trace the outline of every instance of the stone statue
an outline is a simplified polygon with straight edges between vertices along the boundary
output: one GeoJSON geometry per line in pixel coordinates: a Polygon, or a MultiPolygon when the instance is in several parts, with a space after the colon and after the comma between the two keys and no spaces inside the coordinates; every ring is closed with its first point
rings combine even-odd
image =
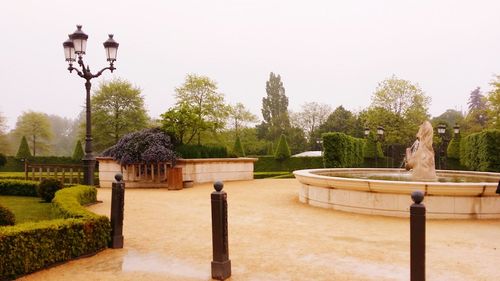
{"type": "Polygon", "coordinates": [[[437,179],[435,168],[434,152],[432,147],[433,137],[433,129],[430,121],[426,121],[420,125],[419,130],[416,136],[418,138],[411,147],[406,149],[405,168],[412,171],[412,180],[429,181],[436,181],[437,179]]]}

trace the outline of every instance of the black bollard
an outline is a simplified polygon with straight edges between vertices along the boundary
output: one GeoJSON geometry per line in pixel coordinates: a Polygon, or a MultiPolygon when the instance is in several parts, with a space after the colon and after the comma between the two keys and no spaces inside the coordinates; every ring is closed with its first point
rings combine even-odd
{"type": "Polygon", "coordinates": [[[117,173],[115,176],[116,181],[112,183],[111,216],[111,228],[112,226],[111,234],[112,238],[110,243],[110,247],[114,249],[123,248],[123,243],[124,239],[123,234],[124,205],[124,198],[125,184],[122,180],[123,177],[121,173],[117,173]]]}
{"type": "Polygon", "coordinates": [[[410,281],[425,281],[425,239],[426,209],[422,202],[424,198],[424,194],[420,191],[415,191],[410,195],[414,203],[410,207],[410,247],[411,255],[410,260],[411,268],[410,281]]]}
{"type": "Polygon", "coordinates": [[[498,185],[496,190],[496,194],[500,194],[500,181],[499,179],[498,185]]]}
{"type": "Polygon", "coordinates": [[[219,181],[215,181],[214,186],[216,191],[211,193],[212,223],[213,260],[211,263],[212,278],[218,280],[225,280],[231,276],[231,261],[229,260],[228,245],[228,227],[227,204],[227,195],[225,191],[222,191],[223,187],[223,183],[219,181]]]}

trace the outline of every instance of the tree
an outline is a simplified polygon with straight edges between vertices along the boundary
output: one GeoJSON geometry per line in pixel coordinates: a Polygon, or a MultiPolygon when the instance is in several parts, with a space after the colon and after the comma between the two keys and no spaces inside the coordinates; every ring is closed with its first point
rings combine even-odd
{"type": "Polygon", "coordinates": [[[167,132],[172,138],[172,142],[177,145],[178,144],[183,144],[192,140],[192,138],[196,135],[198,128],[198,117],[188,104],[182,103],[171,108],[167,111],[161,115],[161,122],[163,130],[167,132]]]}
{"type": "Polygon", "coordinates": [[[254,123],[258,121],[258,117],[252,113],[247,109],[245,107],[242,103],[238,103],[233,106],[230,107],[229,115],[232,121],[232,126],[234,127],[236,135],[238,135],[239,131],[240,128],[245,126],[248,123],[254,123]]]}
{"type": "Polygon", "coordinates": [[[216,132],[224,127],[229,112],[229,108],[225,103],[223,94],[218,92],[216,82],[205,76],[199,76],[195,74],[188,74],[183,85],[175,89],[177,102],[176,106],[178,110],[183,109],[191,115],[197,117],[193,120],[189,118],[191,125],[189,134],[186,138],[186,143],[190,143],[196,135],[198,139],[198,144],[201,144],[201,132],[208,131],[216,132]]]}
{"type": "Polygon", "coordinates": [[[500,129],[500,75],[498,75],[495,80],[491,81],[490,84],[493,88],[489,93],[487,99],[488,97],[488,113],[489,127],[495,129],[500,129]]]}
{"type": "Polygon", "coordinates": [[[6,153],[8,150],[8,144],[9,146],[7,139],[7,130],[6,119],[3,115],[1,111],[0,114],[0,153],[6,153]]]}
{"type": "Polygon", "coordinates": [[[29,148],[27,140],[25,136],[23,136],[21,140],[20,145],[18,151],[16,155],[16,158],[21,159],[26,159],[31,157],[32,156],[29,148]]]}
{"type": "Polygon", "coordinates": [[[144,103],[144,99],[141,95],[141,89],[133,87],[131,83],[125,80],[119,79],[114,79],[112,81],[101,83],[91,101],[92,107],[92,132],[94,140],[93,146],[96,151],[100,151],[117,143],[119,139],[128,133],[143,129],[148,125],[148,118],[144,103]]]}
{"type": "Polygon", "coordinates": [[[283,160],[288,159],[291,155],[291,154],[285,135],[282,134],[280,137],[276,151],[274,155],[276,160],[283,160]]]}
{"type": "Polygon", "coordinates": [[[468,103],[468,108],[469,110],[466,119],[467,124],[470,128],[469,132],[477,132],[482,130],[486,127],[488,118],[487,107],[487,100],[480,90],[480,87],[477,88],[471,92],[468,103]]]}
{"type": "Polygon", "coordinates": [[[372,102],[369,109],[363,112],[362,117],[362,124],[374,130],[379,126],[383,126],[386,132],[385,142],[391,144],[409,144],[415,139],[415,135],[421,123],[429,118],[428,109],[430,100],[419,86],[407,80],[400,79],[393,75],[392,77],[381,82],[376,89],[372,97],[372,102]]]}
{"type": "Polygon", "coordinates": [[[50,147],[49,143],[52,138],[52,135],[50,123],[48,116],[44,113],[29,111],[30,112],[25,112],[19,117],[16,123],[15,133],[18,137],[25,136],[29,136],[33,152],[33,156],[37,156],[37,152],[46,153],[50,151],[50,147]]]}
{"type": "Polygon", "coordinates": [[[239,135],[237,135],[236,138],[234,145],[233,152],[238,157],[243,157],[245,156],[245,152],[240,139],[239,135]]]}
{"type": "Polygon", "coordinates": [[[71,155],[74,144],[78,136],[78,130],[75,130],[75,120],[69,118],[63,117],[56,115],[49,115],[48,117],[51,125],[52,133],[53,139],[52,137],[51,147],[52,155],[56,155],[65,156],[71,155]]]}
{"type": "Polygon", "coordinates": [[[269,80],[266,83],[266,89],[267,97],[264,97],[262,101],[262,114],[264,120],[261,125],[261,129],[265,132],[264,136],[267,140],[274,141],[289,128],[291,127],[288,112],[288,98],[285,94],[285,90],[280,75],[276,75],[271,71],[269,80]]]}
{"type": "Polygon", "coordinates": [[[426,96],[422,89],[417,84],[413,84],[411,81],[400,79],[393,75],[392,77],[379,83],[372,98],[372,107],[381,107],[401,117],[407,117],[409,113],[415,112],[416,113],[420,113],[424,119],[427,115],[428,106],[430,102],[430,98],[426,96]]]}
{"type": "Polygon", "coordinates": [[[300,128],[305,132],[306,138],[310,141],[315,141],[314,134],[320,125],[324,123],[331,112],[332,111],[330,106],[326,104],[322,104],[315,102],[308,102],[303,104],[300,112],[290,114],[290,116],[293,126],[300,128]]]}
{"type": "Polygon", "coordinates": [[[74,151],[72,157],[75,160],[79,160],[83,159],[84,155],[84,150],[83,152],[82,144],[80,140],[78,140],[75,146],[74,151]]]}
{"type": "Polygon", "coordinates": [[[332,132],[341,132],[353,136],[360,136],[362,129],[360,125],[357,116],[350,111],[345,109],[342,105],[335,109],[332,113],[327,116],[325,121],[321,123],[316,133],[317,138],[323,133],[332,132]]]}

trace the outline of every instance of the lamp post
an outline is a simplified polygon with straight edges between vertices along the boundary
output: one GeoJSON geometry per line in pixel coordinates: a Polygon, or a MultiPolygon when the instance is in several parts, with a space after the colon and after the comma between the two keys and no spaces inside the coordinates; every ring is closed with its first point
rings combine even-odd
{"type": "Polygon", "coordinates": [[[455,124],[454,128],[453,126],[454,132],[454,134],[457,135],[460,133],[460,126],[457,124],[455,124]]]}
{"type": "MultiPolygon", "coordinates": [[[[375,148],[374,151],[375,162],[375,166],[378,167],[378,141],[383,141],[384,133],[384,129],[382,126],[378,126],[376,132],[376,136],[374,139],[375,148]]],[[[365,127],[364,130],[364,134],[367,139],[370,133],[370,129],[369,127],[365,127]]]]}
{"type": "Polygon", "coordinates": [[[375,142],[375,146],[376,150],[375,149],[376,155],[376,167],[378,167],[377,161],[378,159],[378,147],[377,143],[380,141],[381,142],[383,141],[384,133],[384,128],[382,126],[378,126],[377,129],[377,137],[375,142]]]}
{"type": "Polygon", "coordinates": [[[438,163],[439,169],[442,169],[442,161],[441,157],[442,155],[444,156],[443,150],[444,144],[443,146],[445,135],[446,129],[446,125],[442,124],[439,124],[437,127],[438,133],[440,136],[441,140],[439,148],[438,159],[438,163]]]}
{"type": "Polygon", "coordinates": [[[84,64],[83,57],[86,53],[86,48],[88,35],[83,32],[81,25],[77,25],[77,30],[73,33],[69,35],[69,39],[63,43],[65,58],[69,65],[68,69],[71,74],[74,69],[78,76],[79,76],[86,80],[85,84],[86,94],[86,127],[85,150],[85,154],[82,160],[84,168],[84,184],[89,185],[94,185],[94,172],[96,160],[92,150],[91,119],[91,114],[90,93],[91,85],[90,80],[99,77],[105,70],[109,70],[112,72],[115,70],[114,63],[116,61],[117,51],[119,44],[113,39],[113,35],[109,33],[109,38],[103,43],[106,53],[108,63],[109,61],[109,66],[102,69],[95,74],[91,73],[89,66],[84,64]],[[78,60],[77,62],[81,69],[72,66],[78,56],[78,60]]]}
{"type": "Polygon", "coordinates": [[[321,152],[323,150],[322,146],[323,142],[323,140],[319,138],[317,139],[316,140],[317,146],[321,152]]]}

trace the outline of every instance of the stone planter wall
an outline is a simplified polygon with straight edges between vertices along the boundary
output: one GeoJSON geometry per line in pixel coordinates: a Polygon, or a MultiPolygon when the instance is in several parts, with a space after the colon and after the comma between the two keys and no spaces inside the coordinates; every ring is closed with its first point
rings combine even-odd
{"type": "MultiPolygon", "coordinates": [[[[213,182],[216,180],[228,181],[243,180],[249,180],[253,179],[254,163],[258,159],[254,158],[210,158],[208,159],[179,159],[175,167],[182,167],[183,180],[198,183],[213,182]]],[[[110,157],[96,157],[99,164],[99,185],[102,187],[110,187],[114,179],[114,175],[119,172],[123,173],[125,183],[127,188],[157,188],[168,187],[166,176],[169,164],[166,163],[153,166],[153,173],[149,172],[146,177],[136,177],[139,170],[138,165],[121,166],[110,157]]],[[[145,169],[142,165],[141,169],[145,169]]]]}

